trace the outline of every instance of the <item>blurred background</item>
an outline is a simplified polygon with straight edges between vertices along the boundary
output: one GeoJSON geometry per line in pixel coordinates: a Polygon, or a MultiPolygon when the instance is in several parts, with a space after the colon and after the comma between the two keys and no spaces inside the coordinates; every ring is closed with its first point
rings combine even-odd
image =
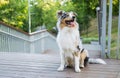
{"type": "MultiPolygon", "coordinates": [[[[24,31],[29,33],[34,32],[39,30],[44,29],[46,28],[52,35],[56,36],[57,32],[56,28],[55,30],[57,20],[56,13],[59,10],[69,11],[73,11],[77,13],[78,14],[77,18],[77,22],[79,23],[80,28],[80,32],[83,43],[91,43],[91,41],[98,41],[99,39],[98,22],[98,18],[97,11],[95,10],[100,9],[96,7],[100,7],[100,0],[0,0],[0,21],[1,21],[16,28],[24,31]]],[[[113,53],[116,49],[116,46],[118,21],[118,12],[119,6],[118,8],[119,3],[118,0],[113,0],[112,5],[113,3],[113,6],[112,11],[113,9],[112,16],[113,16],[112,21],[112,30],[111,51],[113,51],[113,53]]],[[[109,4],[109,0],[107,0],[107,12],[108,10],[109,4]]],[[[107,41],[107,36],[106,39],[107,41]]],[[[108,17],[108,14],[107,15],[108,17]]]]}

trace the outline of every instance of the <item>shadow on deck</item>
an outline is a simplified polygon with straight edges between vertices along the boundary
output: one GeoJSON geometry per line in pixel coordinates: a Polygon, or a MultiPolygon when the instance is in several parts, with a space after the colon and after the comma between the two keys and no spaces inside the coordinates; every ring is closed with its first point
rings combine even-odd
{"type": "Polygon", "coordinates": [[[62,72],[57,72],[57,67],[58,69],[60,61],[59,54],[60,53],[52,52],[47,52],[43,54],[34,54],[18,53],[0,53],[0,78],[120,78],[120,60],[106,59],[105,60],[107,63],[107,65],[95,64],[89,64],[88,67],[84,68],[80,73],[75,73],[73,68],[67,68],[62,72]]]}

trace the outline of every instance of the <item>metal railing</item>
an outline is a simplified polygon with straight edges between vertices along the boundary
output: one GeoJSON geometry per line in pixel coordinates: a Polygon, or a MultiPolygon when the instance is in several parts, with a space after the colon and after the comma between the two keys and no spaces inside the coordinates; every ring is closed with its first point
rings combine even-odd
{"type": "Polygon", "coordinates": [[[22,31],[22,33],[20,30],[16,30],[16,29],[1,22],[0,23],[0,52],[18,52],[33,53],[40,53],[46,50],[51,49],[56,51],[57,49],[58,51],[58,47],[56,46],[56,42],[54,41],[55,39],[53,35],[52,37],[52,35],[48,33],[46,29],[31,33],[32,34],[28,34],[22,31]],[[49,45],[46,44],[50,43],[49,44],[49,45]],[[51,46],[52,45],[54,46],[51,46]]]}
{"type": "Polygon", "coordinates": [[[117,45],[115,46],[114,47],[115,49],[116,47],[116,52],[115,50],[114,52],[110,50],[113,48],[112,46],[111,48],[112,41],[113,37],[112,39],[112,8],[113,4],[112,3],[113,0],[109,0],[109,11],[108,11],[107,10],[107,4],[106,0],[99,0],[100,2],[100,11],[98,11],[97,16],[101,18],[99,19],[98,17],[98,22],[99,26],[98,24],[99,28],[98,26],[99,30],[100,44],[101,42],[100,46],[101,44],[101,57],[105,58],[105,54],[106,56],[106,57],[110,58],[114,56],[114,58],[115,58],[119,59],[120,57],[120,0],[119,3],[119,10],[118,25],[118,33],[115,34],[118,35],[116,40],[115,40],[117,45]],[[107,20],[107,14],[106,16],[107,13],[108,12],[108,21],[107,20]],[[108,31],[106,35],[106,33],[107,29],[108,31]],[[107,21],[108,23],[108,27],[107,25],[107,21]]]}

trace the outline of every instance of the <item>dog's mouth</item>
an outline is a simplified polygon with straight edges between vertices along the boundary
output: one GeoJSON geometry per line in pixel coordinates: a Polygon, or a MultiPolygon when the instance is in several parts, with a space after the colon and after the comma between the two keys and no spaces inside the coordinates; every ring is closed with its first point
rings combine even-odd
{"type": "Polygon", "coordinates": [[[73,28],[74,24],[75,26],[74,19],[70,20],[65,20],[65,22],[68,26],[72,26],[73,28]]]}

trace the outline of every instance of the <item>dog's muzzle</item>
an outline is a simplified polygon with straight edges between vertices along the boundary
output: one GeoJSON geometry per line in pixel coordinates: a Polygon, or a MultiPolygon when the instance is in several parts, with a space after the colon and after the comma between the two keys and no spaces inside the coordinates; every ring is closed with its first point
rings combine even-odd
{"type": "Polygon", "coordinates": [[[73,15],[71,20],[66,20],[65,23],[71,27],[74,27],[75,25],[75,15],[74,17],[73,15]]]}

